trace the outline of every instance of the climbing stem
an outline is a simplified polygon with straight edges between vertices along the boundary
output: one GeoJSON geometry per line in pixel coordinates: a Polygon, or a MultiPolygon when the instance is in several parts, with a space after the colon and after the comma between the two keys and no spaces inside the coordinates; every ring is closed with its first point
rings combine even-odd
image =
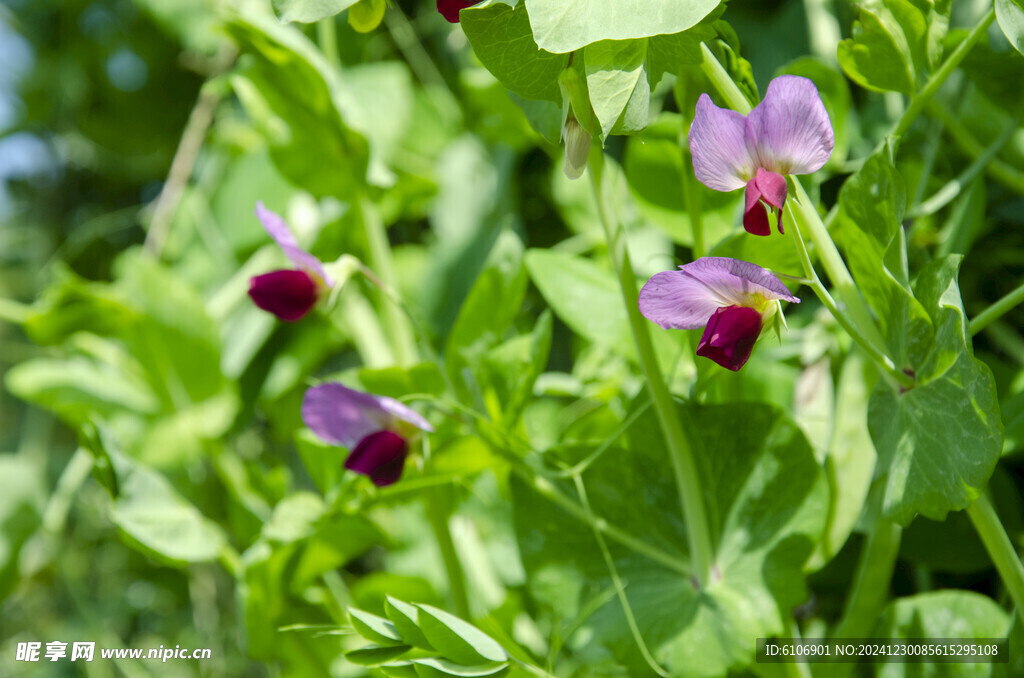
{"type": "Polygon", "coordinates": [[[986,495],[982,495],[967,507],[967,513],[980,537],[1001,578],[1016,606],[1019,614],[1024,615],[1024,567],[994,508],[986,495]]]}
{"type": "Polygon", "coordinates": [[[706,44],[701,43],[702,58],[700,69],[712,83],[731,108],[744,115],[748,115],[752,108],[750,103],[728,73],[713,54],[706,44]]]}
{"type": "Polygon", "coordinates": [[[990,9],[986,14],[942,64],[937,71],[933,74],[924,87],[911,101],[910,105],[905,110],[893,132],[894,137],[903,137],[921,112],[952,73],[957,68],[973,47],[986,33],[989,26],[995,19],[995,9],[990,9]]]}
{"type": "MultiPolygon", "coordinates": [[[[368,245],[369,265],[383,284],[390,289],[394,289],[395,281],[391,250],[388,240],[386,228],[375,205],[364,196],[359,202],[360,215],[368,245]]],[[[400,306],[394,303],[386,294],[382,294],[381,313],[397,361],[400,365],[409,366],[416,362],[417,350],[414,334],[409,319],[400,306]]]]}
{"type": "MultiPolygon", "coordinates": [[[[799,220],[794,218],[790,223],[790,228],[806,278],[805,283],[809,285],[840,325],[874,363],[903,388],[913,388],[914,379],[900,370],[883,350],[860,330],[864,325],[854,322],[838,305],[818,277],[811,261],[801,231],[799,220]]],[[[795,216],[792,207],[793,201],[789,201],[790,214],[795,216]]],[[[873,321],[868,327],[874,328],[873,321]]]]}
{"type": "Polygon", "coordinates": [[[447,576],[456,613],[464,619],[471,619],[468,595],[466,585],[465,573],[456,551],[450,528],[450,520],[452,499],[451,494],[453,490],[451,486],[434,487],[426,494],[426,513],[440,551],[447,576]]]}
{"type": "Polygon", "coordinates": [[[705,585],[712,570],[713,546],[696,466],[688,441],[683,432],[672,396],[661,373],[648,329],[648,324],[639,311],[636,277],[631,265],[622,224],[612,224],[605,205],[602,193],[603,166],[604,160],[602,153],[593,152],[590,161],[590,173],[598,214],[607,238],[609,251],[616,269],[632,332],[637,348],[642,369],[668,449],[686,526],[688,545],[694,568],[693,574],[699,584],[705,585]]]}
{"type": "MultiPolygon", "coordinates": [[[[887,600],[901,540],[902,529],[897,523],[879,517],[862,548],[855,575],[854,587],[848,599],[841,619],[832,635],[834,639],[870,637],[887,600]]],[[[833,664],[821,667],[825,678],[839,678],[849,675],[853,664],[833,664]]]]}
{"type": "Polygon", "coordinates": [[[987,327],[993,322],[1000,318],[1013,308],[1024,301],[1024,283],[1021,283],[1019,286],[987,308],[970,321],[970,332],[972,336],[976,335],[987,327]]]}

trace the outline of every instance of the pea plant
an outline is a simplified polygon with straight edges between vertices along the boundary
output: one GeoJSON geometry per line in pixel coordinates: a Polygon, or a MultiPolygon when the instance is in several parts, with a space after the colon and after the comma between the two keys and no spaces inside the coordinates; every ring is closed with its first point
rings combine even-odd
{"type": "Polygon", "coordinates": [[[184,3],[134,2],[203,74],[162,185],[137,214],[138,242],[116,247],[98,275],[58,252],[42,270],[39,291],[0,306],[25,355],[5,371],[6,390],[28,405],[23,420],[54,415],[70,433],[46,451],[27,443],[0,458],[0,569],[5,615],[31,619],[5,643],[79,632],[111,645],[211,646],[213,663],[179,664],[182,675],[339,676],[1024,676],[1024,456],[1024,7],[1020,0],[809,0],[759,4],[713,0],[439,0],[435,3],[374,0],[214,0],[184,3]],[[1004,663],[762,663],[759,639],[1009,639],[1004,663]],[[141,589],[165,616],[156,624],[131,605],[141,589]]]}

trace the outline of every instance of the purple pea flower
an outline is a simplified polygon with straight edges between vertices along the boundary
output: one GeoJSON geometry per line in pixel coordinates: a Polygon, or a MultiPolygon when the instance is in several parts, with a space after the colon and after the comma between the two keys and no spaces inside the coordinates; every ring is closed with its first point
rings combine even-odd
{"type": "Polygon", "coordinates": [[[265,208],[262,202],[257,202],[255,212],[268,233],[277,243],[288,259],[297,268],[280,270],[253,277],[250,281],[249,295],[257,307],[269,312],[286,322],[294,322],[305,316],[319,300],[323,292],[334,286],[321,261],[301,248],[285,222],[279,215],[265,208]]]}
{"type": "Polygon", "coordinates": [[[400,480],[408,450],[408,437],[417,429],[429,432],[434,430],[422,416],[394,399],[353,390],[338,383],[327,383],[307,389],[302,405],[302,417],[307,427],[325,441],[348,448],[350,452],[344,464],[345,468],[369,477],[376,486],[387,486],[400,480]]]}
{"type": "Polygon", "coordinates": [[[451,23],[459,23],[459,12],[464,9],[479,3],[481,0],[437,0],[437,11],[442,14],[447,21],[451,23]]]}
{"type": "Polygon", "coordinates": [[[766,207],[776,212],[779,232],[783,233],[782,212],[787,195],[786,174],[811,174],[822,167],[830,157],[834,146],[834,132],[828,115],[812,80],[798,76],[784,75],[772,80],[762,102],[747,115],[715,106],[707,94],[700,95],[689,134],[689,141],[695,174],[699,181],[713,190],[728,192],[746,186],[743,226],[752,235],[769,235],[771,231],[766,207]]]}
{"type": "Polygon", "coordinates": [[[776,312],[779,300],[799,303],[780,280],[767,270],[749,262],[723,257],[702,257],[673,271],[658,273],[645,284],[639,295],[639,309],[645,317],[666,329],[705,329],[696,352],[733,371],[737,371],[746,363],[765,324],[776,312]]]}

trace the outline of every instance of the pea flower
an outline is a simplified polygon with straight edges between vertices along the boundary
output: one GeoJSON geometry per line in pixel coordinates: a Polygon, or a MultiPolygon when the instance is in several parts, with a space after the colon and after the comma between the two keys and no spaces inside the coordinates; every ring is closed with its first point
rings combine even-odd
{"type": "Polygon", "coordinates": [[[767,210],[776,212],[779,232],[783,233],[782,212],[787,195],[786,174],[811,174],[822,167],[830,157],[834,146],[834,135],[830,120],[816,88],[810,79],[785,74],[772,80],[762,101],[746,116],[734,111],[719,108],[703,93],[697,101],[694,119],[689,132],[689,142],[696,176],[701,183],[716,191],[729,192],[745,186],[744,228],[751,234],[768,236],[771,232],[767,210]]]}
{"type": "Polygon", "coordinates": [[[464,9],[479,3],[481,0],[437,0],[437,11],[442,14],[447,21],[451,23],[459,23],[459,12],[464,9]]]}
{"type": "Polygon", "coordinates": [[[368,476],[376,486],[387,486],[400,480],[408,450],[408,437],[417,429],[429,432],[434,430],[422,416],[396,400],[350,389],[338,383],[326,383],[310,388],[305,394],[301,409],[303,422],[318,436],[325,441],[348,448],[350,452],[344,464],[346,469],[368,476]]]}
{"type": "Polygon", "coordinates": [[[656,274],[644,285],[639,296],[639,309],[645,317],[665,329],[705,329],[695,354],[708,358],[731,371],[737,371],[746,363],[763,328],[776,312],[779,300],[799,303],[780,280],[767,270],[749,262],[723,257],[703,257],[680,267],[678,271],[667,271],[656,274]]]}
{"type": "Polygon", "coordinates": [[[279,215],[265,208],[262,202],[257,202],[255,212],[268,233],[275,241],[295,268],[274,271],[251,278],[249,294],[256,306],[273,314],[284,321],[293,322],[302,318],[314,307],[325,291],[329,290],[334,284],[320,260],[301,248],[285,222],[279,215]]]}

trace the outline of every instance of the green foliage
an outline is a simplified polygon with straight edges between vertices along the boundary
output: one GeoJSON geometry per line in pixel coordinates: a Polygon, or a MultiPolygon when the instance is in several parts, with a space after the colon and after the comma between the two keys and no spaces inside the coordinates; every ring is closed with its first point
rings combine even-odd
{"type": "Polygon", "coordinates": [[[282,23],[297,22],[310,23],[336,15],[357,3],[360,0],[273,0],[273,6],[282,23]]]}
{"type": "Polygon", "coordinates": [[[645,5],[643,11],[636,11],[636,7],[611,0],[524,0],[537,44],[541,49],[555,53],[566,53],[603,40],[629,40],[682,32],[697,24],[720,5],[719,0],[697,0],[682,7],[671,0],[656,0],[645,5]]]}
{"type": "Polygon", "coordinates": [[[848,76],[863,87],[879,91],[896,91],[913,95],[920,87],[926,74],[936,68],[942,56],[942,42],[948,26],[951,3],[947,0],[876,0],[859,8],[859,21],[854,23],[853,37],[841,42],[838,49],[839,61],[848,76]]]}
{"type": "Polygon", "coordinates": [[[1018,52],[1024,55],[1024,4],[1019,0],[995,0],[994,6],[998,23],[1006,37],[1018,52]]]}
{"type": "MultiPolygon", "coordinates": [[[[716,676],[752,661],[755,637],[781,633],[784,611],[806,599],[801,571],[823,529],[828,493],[823,475],[802,432],[779,411],[761,404],[679,407],[679,413],[696,454],[715,541],[714,573],[707,588],[696,588],[689,577],[614,544],[609,544],[636,621],[655,658],[675,672],[696,676],[716,676]]],[[[613,447],[591,465],[583,478],[596,515],[608,516],[612,525],[674,556],[687,568],[687,557],[681,548],[682,527],[675,490],[658,480],[667,474],[664,446],[650,410],[632,425],[627,434],[629,450],[613,447]]],[[[558,574],[561,580],[582,582],[578,602],[565,589],[546,601],[568,617],[608,585],[608,574],[593,537],[565,513],[552,507],[522,482],[514,485],[516,524],[525,565],[539,583],[558,574]]],[[[595,640],[608,646],[634,672],[646,671],[617,601],[610,599],[583,621],[595,640]]]]}
{"type": "Polygon", "coordinates": [[[468,677],[498,676],[508,671],[510,664],[510,656],[498,643],[471,624],[440,609],[426,604],[412,604],[388,597],[385,608],[387,619],[359,609],[349,608],[348,613],[351,624],[359,635],[375,644],[348,652],[346,658],[356,664],[378,667],[388,675],[445,676],[468,677]],[[413,645],[422,650],[409,654],[413,645]]]}

